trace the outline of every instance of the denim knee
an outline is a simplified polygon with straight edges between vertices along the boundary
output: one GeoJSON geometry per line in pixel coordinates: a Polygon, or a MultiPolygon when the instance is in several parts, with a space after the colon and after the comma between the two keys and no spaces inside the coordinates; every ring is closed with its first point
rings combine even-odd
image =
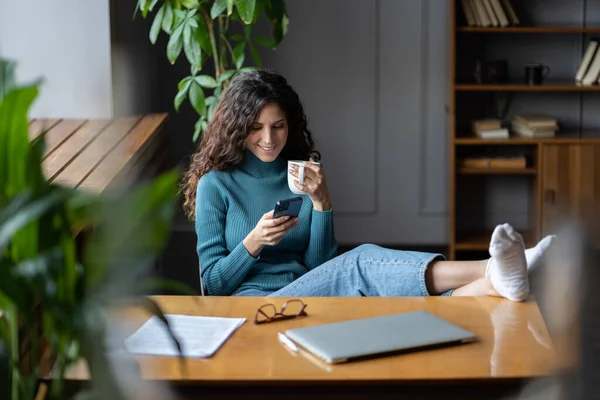
{"type": "Polygon", "coordinates": [[[345,253],[349,255],[376,251],[380,249],[381,249],[381,247],[377,245],[373,244],[362,244],[351,250],[345,253]]]}

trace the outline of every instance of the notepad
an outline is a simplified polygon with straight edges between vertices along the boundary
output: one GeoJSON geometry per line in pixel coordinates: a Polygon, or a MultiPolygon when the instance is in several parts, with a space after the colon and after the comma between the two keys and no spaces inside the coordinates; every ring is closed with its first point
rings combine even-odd
{"type": "MultiPolygon", "coordinates": [[[[183,356],[188,357],[200,358],[212,356],[246,320],[246,318],[233,318],[179,315],[175,314],[165,314],[171,328],[181,345],[183,356]]],[[[133,334],[125,339],[125,346],[130,353],[166,356],[179,356],[179,352],[175,344],[169,335],[163,322],[155,316],[153,316],[133,334]]]]}

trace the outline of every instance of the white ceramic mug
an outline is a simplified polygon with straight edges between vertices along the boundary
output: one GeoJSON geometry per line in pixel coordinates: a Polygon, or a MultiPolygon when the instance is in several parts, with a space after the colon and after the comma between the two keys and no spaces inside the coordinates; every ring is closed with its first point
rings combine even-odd
{"type": "Polygon", "coordinates": [[[320,166],[322,164],[318,162],[309,161],[295,160],[288,160],[288,172],[287,176],[288,184],[289,189],[295,194],[307,194],[300,190],[295,186],[294,181],[297,179],[300,184],[304,184],[304,178],[305,168],[304,163],[310,163],[314,165],[320,166]],[[298,171],[298,177],[293,176],[290,172],[292,165],[296,165],[298,168],[297,173],[298,171]]]}

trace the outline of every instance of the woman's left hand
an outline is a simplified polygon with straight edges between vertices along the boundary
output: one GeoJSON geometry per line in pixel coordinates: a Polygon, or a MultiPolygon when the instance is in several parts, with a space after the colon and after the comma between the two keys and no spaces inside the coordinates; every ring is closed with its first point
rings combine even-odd
{"type": "MultiPolygon", "coordinates": [[[[296,179],[294,182],[295,186],[300,190],[308,194],[312,201],[314,209],[318,211],[325,211],[331,209],[331,203],[325,175],[321,167],[306,161],[304,169],[304,183],[302,186],[296,179]]],[[[290,172],[294,177],[298,178],[298,165],[292,165],[290,172]]],[[[311,157],[309,161],[314,161],[311,157]]]]}

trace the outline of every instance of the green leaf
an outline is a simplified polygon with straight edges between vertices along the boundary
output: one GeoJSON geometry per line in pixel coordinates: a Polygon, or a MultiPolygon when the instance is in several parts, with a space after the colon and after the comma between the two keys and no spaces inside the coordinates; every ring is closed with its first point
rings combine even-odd
{"type": "Polygon", "coordinates": [[[245,59],[245,42],[242,42],[237,44],[234,50],[234,62],[238,70],[243,66],[245,59]]]}
{"type": "Polygon", "coordinates": [[[156,15],[151,26],[150,33],[150,43],[155,44],[161,29],[166,8],[168,3],[164,3],[159,10],[156,15]]]}
{"type": "Polygon", "coordinates": [[[174,12],[172,4],[170,0],[167,0],[164,5],[165,7],[164,15],[162,21],[162,28],[166,33],[171,34],[172,32],[174,20],[174,12]]]}
{"type": "Polygon", "coordinates": [[[198,8],[198,7],[200,4],[199,0],[181,0],[181,4],[185,7],[189,9],[193,9],[198,8]]]}
{"type": "Polygon", "coordinates": [[[270,4],[265,8],[265,12],[269,21],[273,26],[273,31],[274,43],[276,47],[283,39],[283,38],[287,33],[288,29],[289,21],[287,14],[284,0],[270,0],[270,4]]]}
{"type": "Polygon", "coordinates": [[[282,24],[282,39],[286,35],[288,31],[289,21],[287,14],[284,14],[283,16],[281,26],[282,24]]]}
{"type": "Polygon", "coordinates": [[[256,0],[256,5],[254,15],[254,17],[250,24],[254,25],[257,24],[264,10],[266,5],[265,3],[269,2],[271,0],[256,0]]]}
{"type": "Polygon", "coordinates": [[[178,90],[181,91],[184,85],[189,82],[192,78],[192,76],[189,76],[181,80],[178,84],[178,90]]]}
{"type": "Polygon", "coordinates": [[[205,88],[216,88],[219,84],[213,77],[206,75],[200,75],[195,78],[195,81],[201,86],[205,88]]]}
{"type": "Polygon", "coordinates": [[[178,8],[174,8],[174,12],[176,20],[179,22],[180,22],[186,18],[186,12],[178,8]]]}
{"type": "MultiPolygon", "coordinates": [[[[188,60],[192,66],[197,66],[198,70],[200,67],[202,62],[202,58],[200,43],[198,42],[193,34],[194,29],[188,24],[185,25],[183,36],[183,45],[184,51],[188,60]]],[[[194,21],[192,18],[190,21],[194,21]]]]}
{"type": "Polygon", "coordinates": [[[146,18],[148,13],[149,7],[148,9],[149,1],[150,0],[138,0],[138,6],[142,13],[143,18],[146,18]]]}
{"type": "MultiPolygon", "coordinates": [[[[229,16],[231,15],[233,10],[234,0],[227,0],[227,15],[229,16]]],[[[239,1],[241,0],[237,0],[239,1]]]]}
{"type": "Polygon", "coordinates": [[[242,34],[235,34],[231,36],[231,39],[239,42],[240,41],[245,41],[246,39],[246,37],[242,34]]]}
{"type": "Polygon", "coordinates": [[[262,68],[262,64],[260,56],[258,52],[252,43],[253,42],[248,42],[249,44],[249,48],[250,52],[255,64],[259,69],[262,68]]]}
{"type": "Polygon", "coordinates": [[[216,18],[227,9],[227,0],[215,0],[215,2],[212,7],[210,13],[211,19],[215,19],[216,18]]]}
{"type": "Polygon", "coordinates": [[[155,6],[157,4],[158,0],[139,0],[138,4],[141,10],[142,10],[142,14],[143,18],[146,18],[149,12],[151,12],[155,6]]]}
{"type": "Polygon", "coordinates": [[[212,46],[211,46],[209,33],[205,22],[201,15],[198,14],[194,17],[198,25],[194,32],[194,36],[196,41],[200,44],[202,50],[207,54],[212,55],[212,46]]]}
{"type": "Polygon", "coordinates": [[[175,29],[171,35],[167,45],[167,56],[170,62],[174,64],[178,57],[181,52],[183,45],[183,37],[184,23],[180,23],[175,29]]]}
{"type": "MultiPolygon", "coordinates": [[[[55,193],[51,193],[51,194],[42,198],[29,203],[20,207],[18,211],[6,216],[2,216],[3,223],[0,227],[0,254],[2,254],[4,250],[16,233],[31,222],[36,220],[53,207],[59,204],[62,198],[55,193]]],[[[22,198],[17,197],[15,201],[21,202],[22,198]]],[[[8,208],[11,209],[11,205],[9,204],[8,208]]]]}
{"type": "Polygon", "coordinates": [[[284,0],[269,0],[265,9],[265,13],[270,23],[273,24],[280,22],[282,20],[283,16],[286,12],[285,4],[284,0]]]}
{"type": "Polygon", "coordinates": [[[204,93],[201,86],[196,82],[192,80],[189,90],[189,100],[193,107],[199,115],[205,115],[206,111],[205,98],[204,93]]]}
{"type": "Polygon", "coordinates": [[[235,70],[228,70],[219,75],[219,76],[217,79],[218,83],[220,84],[224,82],[226,80],[232,77],[236,72],[235,70]]]}
{"type": "Polygon", "coordinates": [[[148,7],[148,9],[150,12],[153,11],[154,8],[158,2],[158,0],[149,0],[148,7]]]}
{"type": "Polygon", "coordinates": [[[174,107],[176,111],[179,111],[179,109],[184,99],[187,97],[189,89],[191,85],[192,81],[192,79],[188,77],[189,79],[179,90],[174,100],[174,107]]]}
{"type": "Polygon", "coordinates": [[[256,6],[256,0],[236,0],[236,6],[240,17],[245,24],[250,24],[254,18],[254,14],[256,6]]]}
{"type": "Polygon", "coordinates": [[[202,117],[196,122],[194,131],[193,138],[192,137],[193,142],[196,142],[202,131],[206,128],[207,124],[207,123],[204,117],[202,117]]]}
{"type": "Polygon", "coordinates": [[[276,47],[275,44],[274,40],[269,38],[256,36],[258,37],[253,37],[253,41],[258,44],[264,47],[274,48],[276,47]]]}
{"type": "Polygon", "coordinates": [[[208,114],[207,116],[208,120],[212,120],[216,107],[218,103],[216,99],[215,97],[215,99],[208,107],[208,114]]]}
{"type": "Polygon", "coordinates": [[[33,85],[9,91],[0,104],[0,181],[2,185],[0,189],[0,202],[27,188],[28,166],[24,161],[29,159],[30,149],[30,143],[28,137],[28,111],[38,93],[37,86],[33,85]]]}

